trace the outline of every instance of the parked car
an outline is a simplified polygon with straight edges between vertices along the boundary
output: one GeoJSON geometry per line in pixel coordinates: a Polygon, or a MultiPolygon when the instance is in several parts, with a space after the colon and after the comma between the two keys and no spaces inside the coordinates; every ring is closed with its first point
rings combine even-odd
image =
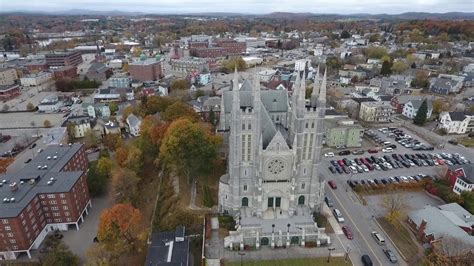
{"type": "Polygon", "coordinates": [[[28,159],[24,162],[26,164],[32,161],[32,159],[30,158],[28,159]]]}
{"type": "Polygon", "coordinates": [[[393,149],[388,147],[383,149],[382,148],[382,152],[387,153],[393,152],[393,149]]]}
{"type": "Polygon", "coordinates": [[[323,155],[327,158],[330,158],[335,156],[333,152],[328,152],[330,153],[326,153],[323,155]]]}
{"type": "Polygon", "coordinates": [[[341,212],[337,209],[333,209],[333,214],[335,217],[338,223],[344,223],[344,219],[341,212]]]}
{"type": "Polygon", "coordinates": [[[331,173],[335,174],[336,172],[335,168],[333,166],[329,166],[328,169],[329,169],[331,173]]]}
{"type": "Polygon", "coordinates": [[[392,251],[388,249],[384,249],[383,251],[389,260],[390,262],[394,263],[398,262],[396,255],[392,251]]]}
{"type": "Polygon", "coordinates": [[[362,255],[361,259],[364,266],[373,266],[373,264],[369,256],[367,255],[362,255]]]}
{"type": "Polygon", "coordinates": [[[328,182],[329,186],[333,189],[337,189],[337,183],[336,185],[335,181],[331,180],[329,181],[328,182]]]}
{"type": "Polygon", "coordinates": [[[347,238],[350,240],[354,239],[353,238],[353,236],[352,232],[348,226],[342,226],[342,230],[347,238]]]}
{"type": "Polygon", "coordinates": [[[35,148],[37,144],[35,143],[34,143],[30,146],[30,150],[31,149],[35,148]]]}
{"type": "Polygon", "coordinates": [[[343,156],[348,155],[350,155],[350,151],[346,150],[339,152],[339,155],[343,156]]]}
{"type": "Polygon", "coordinates": [[[331,199],[329,197],[325,196],[325,201],[328,207],[333,207],[333,203],[331,199]]]}

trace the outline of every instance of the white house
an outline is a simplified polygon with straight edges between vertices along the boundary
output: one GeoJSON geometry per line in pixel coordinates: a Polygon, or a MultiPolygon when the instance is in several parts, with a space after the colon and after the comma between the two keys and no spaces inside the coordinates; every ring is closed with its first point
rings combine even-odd
{"type": "MultiPolygon", "coordinates": [[[[410,119],[413,119],[416,115],[423,101],[424,100],[411,100],[404,104],[404,106],[402,112],[402,114],[406,117],[410,119]]],[[[427,119],[431,117],[433,109],[432,102],[429,100],[427,100],[427,107],[428,107],[427,111],[427,115],[426,117],[427,119]]]]}
{"type": "Polygon", "coordinates": [[[142,121],[137,117],[133,114],[131,114],[127,117],[126,121],[129,129],[130,134],[137,137],[138,136],[140,135],[140,128],[142,121]]]}
{"type": "Polygon", "coordinates": [[[72,130],[75,138],[80,138],[84,137],[86,132],[91,129],[91,119],[89,116],[85,115],[86,116],[72,116],[68,118],[63,126],[67,126],[72,125],[73,127],[69,130],[72,130]]]}
{"type": "Polygon", "coordinates": [[[474,128],[474,113],[456,112],[442,112],[439,116],[439,122],[438,127],[446,130],[448,134],[464,134],[467,132],[472,132],[474,128]]]}
{"type": "Polygon", "coordinates": [[[460,166],[450,166],[448,172],[448,177],[450,181],[453,186],[453,192],[459,195],[465,191],[474,192],[474,163],[470,163],[460,166]]]}

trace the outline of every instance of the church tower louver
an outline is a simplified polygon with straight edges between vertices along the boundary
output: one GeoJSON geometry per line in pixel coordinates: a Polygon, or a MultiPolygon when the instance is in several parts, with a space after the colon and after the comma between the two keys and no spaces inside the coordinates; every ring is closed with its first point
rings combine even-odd
{"type": "MultiPolygon", "coordinates": [[[[228,173],[221,177],[219,185],[219,211],[225,214],[233,215],[239,226],[237,233],[242,235],[242,244],[260,245],[260,241],[267,235],[273,238],[272,245],[279,245],[275,241],[275,232],[280,232],[281,243],[285,242],[281,232],[288,232],[288,246],[290,232],[301,236],[299,242],[313,237],[319,240],[329,241],[328,237],[322,235],[312,220],[311,213],[321,209],[324,196],[324,182],[319,175],[321,146],[323,135],[323,123],[326,105],[326,72],[320,84],[319,72],[316,76],[310,99],[306,99],[306,72],[297,72],[292,95],[288,97],[288,92],[283,90],[261,90],[259,78],[255,73],[253,82],[245,79],[240,85],[238,74],[236,70],[232,83],[232,90],[223,92],[219,127],[223,131],[229,132],[229,150],[228,173]]],[[[236,243],[229,239],[228,243],[236,243]]]]}

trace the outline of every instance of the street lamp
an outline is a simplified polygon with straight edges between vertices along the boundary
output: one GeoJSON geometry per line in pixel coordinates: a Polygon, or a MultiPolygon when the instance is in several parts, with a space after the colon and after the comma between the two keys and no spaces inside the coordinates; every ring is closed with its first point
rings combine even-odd
{"type": "Polygon", "coordinates": [[[246,254],[241,252],[237,253],[240,255],[240,265],[242,266],[243,264],[243,256],[247,255],[246,254]]]}
{"type": "Polygon", "coordinates": [[[346,262],[349,256],[349,254],[351,250],[350,246],[348,245],[346,250],[345,259],[344,259],[346,262]]]}
{"type": "Polygon", "coordinates": [[[328,247],[329,255],[328,253],[327,263],[331,262],[330,261],[331,256],[331,252],[335,250],[335,248],[334,247],[330,247],[329,249],[328,247]]]}

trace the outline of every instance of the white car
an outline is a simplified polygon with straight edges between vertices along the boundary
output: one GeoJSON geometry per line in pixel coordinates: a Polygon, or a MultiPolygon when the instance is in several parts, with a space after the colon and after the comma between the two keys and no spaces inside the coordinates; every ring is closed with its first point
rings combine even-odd
{"type": "Polygon", "coordinates": [[[330,152],[329,153],[325,153],[324,155],[326,158],[330,158],[335,156],[334,153],[330,152]]]}
{"type": "Polygon", "coordinates": [[[390,153],[393,152],[393,149],[389,147],[387,148],[382,149],[382,152],[386,153],[390,153]]]}

